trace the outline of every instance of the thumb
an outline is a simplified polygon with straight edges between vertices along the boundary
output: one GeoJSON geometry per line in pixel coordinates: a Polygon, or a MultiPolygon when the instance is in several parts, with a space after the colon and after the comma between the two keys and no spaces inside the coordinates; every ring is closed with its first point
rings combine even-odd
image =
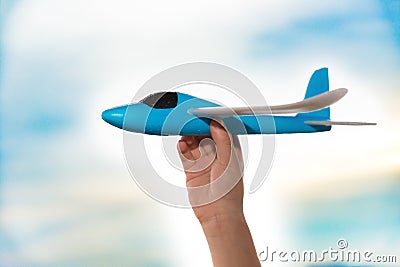
{"type": "Polygon", "coordinates": [[[211,136],[214,141],[216,145],[217,160],[222,164],[226,166],[227,166],[230,160],[231,154],[231,137],[227,130],[219,123],[213,120],[210,124],[210,128],[211,136]]]}

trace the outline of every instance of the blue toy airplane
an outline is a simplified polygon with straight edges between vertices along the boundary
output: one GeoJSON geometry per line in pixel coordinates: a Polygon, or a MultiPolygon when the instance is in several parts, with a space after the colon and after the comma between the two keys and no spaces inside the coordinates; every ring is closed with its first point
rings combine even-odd
{"type": "Polygon", "coordinates": [[[302,133],[329,131],[332,125],[376,125],[376,123],[354,122],[339,122],[330,120],[330,110],[329,106],[341,99],[348,91],[344,88],[329,91],[328,68],[323,68],[314,72],[309,82],[304,100],[286,105],[247,107],[223,107],[215,103],[186,94],[175,92],[160,92],[152,94],[135,103],[106,110],[102,113],[102,119],[114,126],[127,131],[156,135],[210,135],[209,126],[211,119],[222,120],[232,134],[238,135],[245,134],[269,134],[302,133]],[[279,114],[289,114],[298,113],[294,116],[275,116],[279,114]]]}

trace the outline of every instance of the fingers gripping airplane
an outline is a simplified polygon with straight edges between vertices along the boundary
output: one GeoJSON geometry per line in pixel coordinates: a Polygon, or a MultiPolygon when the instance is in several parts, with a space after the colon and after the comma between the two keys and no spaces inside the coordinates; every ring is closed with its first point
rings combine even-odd
{"type": "Polygon", "coordinates": [[[223,107],[216,103],[179,92],[157,92],[146,97],[138,102],[105,110],[102,114],[103,120],[114,126],[127,131],[155,135],[210,135],[209,124],[214,119],[223,122],[231,133],[236,135],[251,134],[274,134],[297,133],[307,133],[329,131],[332,125],[375,125],[377,123],[330,121],[330,106],[340,100],[347,93],[347,89],[341,88],[329,91],[328,68],[322,68],[314,72],[309,82],[303,101],[283,105],[243,107],[223,107]],[[279,116],[279,114],[293,114],[297,114],[293,116],[279,116]]]}

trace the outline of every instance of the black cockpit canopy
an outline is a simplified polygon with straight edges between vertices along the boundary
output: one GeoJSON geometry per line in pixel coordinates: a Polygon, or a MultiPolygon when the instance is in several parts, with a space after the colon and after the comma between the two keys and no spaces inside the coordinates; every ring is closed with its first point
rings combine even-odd
{"type": "Polygon", "coordinates": [[[176,92],[158,92],[147,96],[143,99],[139,101],[139,102],[147,105],[153,108],[164,109],[171,108],[175,108],[177,105],[178,100],[178,96],[176,92]]]}

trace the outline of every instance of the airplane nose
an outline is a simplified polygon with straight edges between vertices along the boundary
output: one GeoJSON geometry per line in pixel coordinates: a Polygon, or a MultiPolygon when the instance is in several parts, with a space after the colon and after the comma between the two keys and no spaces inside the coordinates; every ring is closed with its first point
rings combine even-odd
{"type": "Polygon", "coordinates": [[[112,125],[121,129],[123,128],[124,121],[125,115],[127,109],[127,105],[118,107],[108,109],[102,112],[102,119],[108,123],[112,125]]]}

